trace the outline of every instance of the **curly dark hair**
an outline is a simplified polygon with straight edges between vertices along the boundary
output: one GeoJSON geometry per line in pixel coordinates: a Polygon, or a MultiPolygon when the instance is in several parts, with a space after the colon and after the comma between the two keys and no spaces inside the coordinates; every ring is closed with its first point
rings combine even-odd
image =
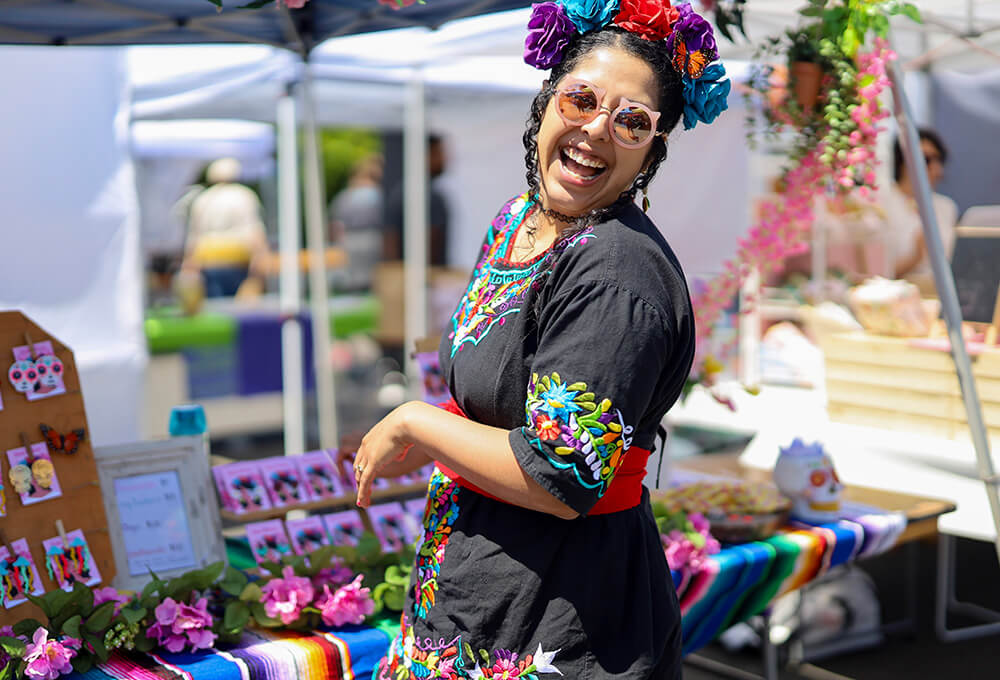
{"type": "MultiPolygon", "coordinates": [[[[547,86],[543,87],[533,100],[523,137],[527,180],[531,196],[538,196],[540,187],[538,159],[537,137],[546,108],[555,91],[555,85],[593,51],[602,48],[619,49],[646,62],[656,76],[659,86],[658,109],[661,115],[658,121],[657,132],[670,133],[679,121],[683,111],[682,84],[681,78],[674,68],[663,42],[642,39],[636,34],[613,25],[574,37],[567,47],[562,61],[552,68],[547,86]]],[[[624,207],[633,202],[637,193],[647,187],[667,154],[665,135],[655,137],[649,146],[644,170],[638,174],[630,187],[622,193],[614,203],[581,216],[560,232],[558,240],[563,240],[586,227],[606,221],[619,213],[624,207]]]]}

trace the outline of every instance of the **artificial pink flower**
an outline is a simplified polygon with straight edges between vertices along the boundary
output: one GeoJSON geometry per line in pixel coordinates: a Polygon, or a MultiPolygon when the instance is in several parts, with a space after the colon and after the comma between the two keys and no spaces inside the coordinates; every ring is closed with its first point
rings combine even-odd
{"type": "Polygon", "coordinates": [[[290,9],[298,9],[303,7],[309,0],[278,0],[279,5],[283,3],[290,9]]]}
{"type": "Polygon", "coordinates": [[[264,605],[267,616],[280,619],[283,624],[287,625],[297,620],[303,608],[307,606],[312,602],[315,592],[312,583],[308,578],[295,576],[292,566],[285,566],[282,572],[283,577],[273,579],[262,587],[263,596],[261,601],[264,605]]]}
{"type": "Polygon", "coordinates": [[[65,638],[61,641],[48,639],[48,631],[40,626],[35,632],[31,643],[28,643],[24,660],[26,664],[24,672],[26,677],[39,680],[54,680],[60,676],[72,672],[71,660],[75,657],[80,647],[80,641],[72,638],[65,638]]]}
{"type": "Polygon", "coordinates": [[[315,605],[321,612],[323,622],[327,625],[338,627],[347,624],[359,624],[363,622],[365,617],[374,613],[374,602],[371,597],[369,588],[361,587],[362,575],[358,575],[352,582],[338,589],[335,593],[331,593],[328,586],[324,586],[323,593],[315,605]]]}
{"type": "Polygon", "coordinates": [[[179,603],[168,597],[154,610],[156,621],[147,631],[146,635],[171,652],[181,652],[189,643],[192,650],[212,648],[217,635],[211,631],[212,617],[207,611],[207,600],[203,597],[193,606],[179,603]]]}
{"type": "Polygon", "coordinates": [[[114,587],[106,587],[93,590],[94,598],[94,605],[95,607],[112,600],[116,603],[114,607],[114,615],[117,616],[120,612],[123,606],[129,603],[131,599],[129,596],[120,593],[114,587]]]}

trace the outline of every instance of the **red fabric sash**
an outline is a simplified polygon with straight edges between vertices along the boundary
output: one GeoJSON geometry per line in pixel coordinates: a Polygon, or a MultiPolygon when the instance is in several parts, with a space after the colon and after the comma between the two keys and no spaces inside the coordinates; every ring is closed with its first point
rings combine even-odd
{"type": "MultiPolygon", "coordinates": [[[[604,494],[592,508],[588,514],[593,515],[609,514],[630,509],[639,505],[642,494],[642,482],[646,473],[646,466],[650,454],[649,450],[633,446],[628,450],[611,483],[604,494]]],[[[435,465],[441,472],[462,487],[499,502],[507,502],[485,491],[462,477],[439,462],[435,465]]],[[[448,402],[438,405],[444,410],[463,417],[468,417],[452,398],[448,402]]]]}

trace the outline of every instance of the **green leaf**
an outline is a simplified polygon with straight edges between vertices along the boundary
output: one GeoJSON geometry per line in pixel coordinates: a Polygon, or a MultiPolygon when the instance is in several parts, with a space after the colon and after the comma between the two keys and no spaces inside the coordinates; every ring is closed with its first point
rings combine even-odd
{"type": "Polygon", "coordinates": [[[195,589],[200,590],[204,590],[210,587],[221,575],[226,565],[221,561],[206,565],[208,566],[190,573],[191,580],[195,589]]]}
{"type": "Polygon", "coordinates": [[[923,23],[919,9],[911,3],[904,3],[899,10],[900,13],[917,23],[923,23]]]}
{"type": "Polygon", "coordinates": [[[244,5],[238,6],[237,9],[256,9],[264,7],[273,2],[273,0],[254,0],[254,1],[244,5]]]}
{"type": "Polygon", "coordinates": [[[403,586],[408,586],[409,582],[409,574],[405,573],[400,565],[390,565],[385,572],[385,580],[388,584],[403,586]]]}
{"type": "Polygon", "coordinates": [[[263,604],[259,602],[248,602],[249,609],[256,623],[261,626],[271,628],[277,627],[282,625],[280,620],[271,618],[267,615],[263,604]]]}
{"type": "Polygon", "coordinates": [[[309,558],[310,570],[315,570],[309,575],[313,575],[321,569],[330,567],[336,548],[333,546],[323,546],[309,554],[309,558]]]}
{"type": "Polygon", "coordinates": [[[26,644],[21,640],[12,637],[0,636],[0,648],[9,656],[18,659],[22,658],[26,651],[26,644]]]}
{"type": "Polygon", "coordinates": [[[240,631],[248,624],[250,617],[250,609],[244,602],[236,601],[231,601],[226,606],[224,611],[223,624],[224,629],[228,632],[235,632],[240,631]]]}
{"type": "Polygon", "coordinates": [[[357,546],[357,551],[360,558],[364,561],[369,562],[379,557],[382,552],[380,542],[373,532],[365,532],[362,536],[357,546]]]}
{"type": "Polygon", "coordinates": [[[247,575],[231,566],[226,566],[222,579],[219,586],[224,592],[230,595],[237,596],[242,592],[248,581],[247,575]]]}
{"type": "Polygon", "coordinates": [[[94,593],[91,587],[87,586],[79,582],[75,582],[72,593],[74,601],[78,602],[80,614],[84,617],[90,616],[94,608],[94,593]]]}
{"type": "Polygon", "coordinates": [[[463,642],[463,650],[471,663],[475,663],[476,658],[472,648],[468,642],[463,642]]]}
{"type": "Polygon", "coordinates": [[[479,655],[481,659],[482,659],[484,663],[489,664],[490,662],[490,657],[488,652],[483,649],[479,649],[479,655]]]}
{"type": "Polygon", "coordinates": [[[131,625],[139,622],[144,618],[147,613],[147,609],[143,608],[136,609],[134,608],[128,608],[121,611],[121,615],[127,624],[131,625]]]}
{"type": "Polygon", "coordinates": [[[256,583],[248,583],[239,595],[239,600],[243,602],[260,602],[263,596],[261,587],[256,583]]]}
{"type": "Polygon", "coordinates": [[[75,672],[82,674],[90,670],[93,666],[93,658],[88,654],[79,654],[71,660],[71,664],[75,672]]]}
{"type": "Polygon", "coordinates": [[[113,601],[108,601],[98,606],[83,626],[89,631],[95,632],[102,631],[108,627],[114,614],[114,608],[116,603],[113,601]]]}
{"type": "Polygon", "coordinates": [[[402,611],[405,605],[405,591],[400,588],[394,588],[384,593],[383,601],[386,608],[397,612],[402,611]]]}
{"type": "Polygon", "coordinates": [[[889,29],[889,20],[885,15],[879,14],[872,19],[872,28],[878,37],[886,37],[889,29]]]}
{"type": "Polygon", "coordinates": [[[283,565],[276,563],[272,561],[264,561],[259,565],[264,569],[272,575],[272,576],[280,578],[282,574],[283,565]]]}
{"type": "Polygon", "coordinates": [[[99,661],[103,662],[107,660],[109,653],[101,638],[90,633],[84,632],[83,635],[83,640],[89,643],[99,661]]]}
{"type": "Polygon", "coordinates": [[[13,678],[15,663],[12,661],[6,664],[3,668],[0,668],[0,680],[12,680],[13,678]]]}
{"type": "Polygon", "coordinates": [[[140,594],[140,600],[144,601],[155,592],[163,585],[163,582],[156,577],[150,569],[150,574],[154,577],[143,589],[140,594]]]}
{"type": "Polygon", "coordinates": [[[138,635],[135,639],[134,644],[136,650],[144,653],[152,650],[156,646],[156,641],[144,635],[138,635]]]}
{"type": "Polygon", "coordinates": [[[73,599],[72,593],[64,591],[60,589],[56,589],[47,593],[40,598],[35,598],[29,595],[29,600],[38,605],[45,612],[49,619],[54,619],[64,612],[73,599]]]}
{"type": "Polygon", "coordinates": [[[43,627],[39,621],[30,618],[19,621],[13,625],[13,630],[16,635],[31,638],[36,630],[43,627]]]}
{"type": "Polygon", "coordinates": [[[814,5],[801,9],[799,12],[800,15],[807,17],[819,17],[823,15],[824,11],[822,7],[814,5]]]}
{"type": "Polygon", "coordinates": [[[80,628],[82,617],[78,614],[71,617],[62,625],[61,629],[63,633],[73,638],[79,639],[81,637],[80,628]]]}

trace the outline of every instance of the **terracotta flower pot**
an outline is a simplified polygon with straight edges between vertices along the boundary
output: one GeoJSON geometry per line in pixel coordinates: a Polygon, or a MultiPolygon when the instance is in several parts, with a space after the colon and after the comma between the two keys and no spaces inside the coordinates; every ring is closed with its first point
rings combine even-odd
{"type": "Polygon", "coordinates": [[[819,64],[808,62],[797,61],[790,64],[790,73],[795,99],[804,112],[811,112],[815,107],[819,97],[822,74],[822,70],[819,64]]]}

